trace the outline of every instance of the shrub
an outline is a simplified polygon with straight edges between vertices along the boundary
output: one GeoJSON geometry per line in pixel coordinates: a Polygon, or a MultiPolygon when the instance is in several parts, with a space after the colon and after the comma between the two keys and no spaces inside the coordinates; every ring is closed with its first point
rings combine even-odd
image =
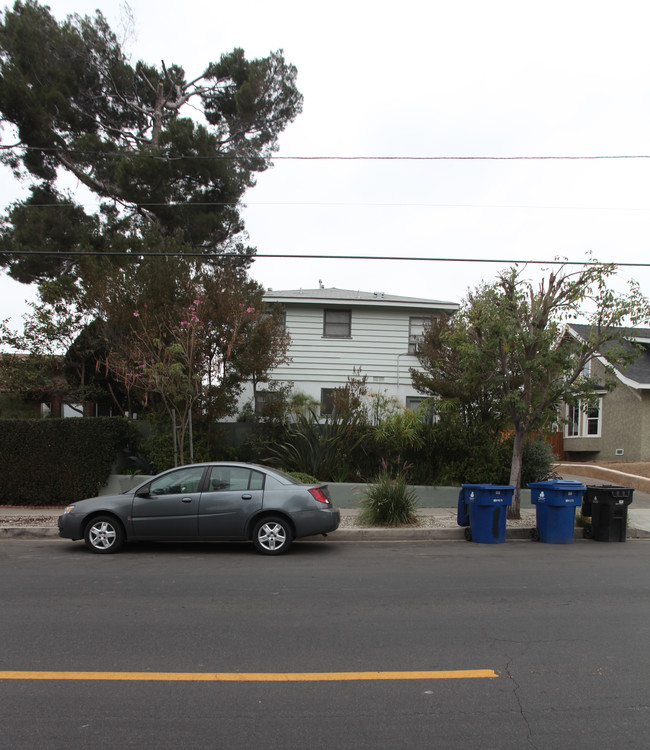
{"type": "Polygon", "coordinates": [[[300,472],[286,472],[291,476],[300,482],[304,484],[320,484],[320,481],[312,475],[306,473],[300,472]]]}
{"type": "Polygon", "coordinates": [[[95,418],[89,419],[5,420],[0,420],[0,469],[3,479],[0,485],[0,504],[21,505],[62,505],[97,494],[106,482],[119,451],[126,448],[133,437],[127,420],[119,418],[95,418]]]}
{"type": "Polygon", "coordinates": [[[289,427],[285,435],[284,442],[274,447],[268,446],[268,452],[273,462],[285,467],[287,471],[295,471],[322,477],[324,481],[345,481],[355,473],[354,461],[360,446],[369,431],[352,416],[335,414],[326,418],[324,422],[319,423],[316,415],[312,412],[309,418],[299,415],[296,424],[289,427]]]}
{"type": "Polygon", "coordinates": [[[417,525],[417,518],[415,514],[417,503],[417,498],[413,490],[407,486],[406,479],[401,475],[394,479],[385,471],[379,477],[375,483],[370,486],[360,504],[362,509],[359,518],[360,525],[395,527],[413,525],[417,525]]]}
{"type": "Polygon", "coordinates": [[[549,478],[552,471],[553,465],[557,460],[549,443],[541,439],[527,440],[524,445],[522,467],[522,473],[521,486],[525,487],[529,482],[533,482],[545,480],[549,478]]]}

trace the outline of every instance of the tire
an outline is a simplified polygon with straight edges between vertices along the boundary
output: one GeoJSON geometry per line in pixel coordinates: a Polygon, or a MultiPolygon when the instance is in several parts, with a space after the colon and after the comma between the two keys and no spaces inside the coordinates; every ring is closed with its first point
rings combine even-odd
{"type": "Polygon", "coordinates": [[[588,539],[593,539],[594,535],[593,528],[592,524],[588,523],[586,523],[583,528],[582,532],[583,536],[583,538],[588,539]]]}
{"type": "Polygon", "coordinates": [[[466,541],[471,542],[472,540],[472,535],[471,528],[467,526],[464,530],[464,537],[466,541]]]}
{"type": "Polygon", "coordinates": [[[256,550],[261,554],[270,555],[279,555],[285,553],[289,548],[293,539],[293,532],[289,524],[285,519],[278,517],[267,517],[258,522],[254,527],[252,540],[256,550]]]}
{"type": "Polygon", "coordinates": [[[125,535],[121,524],[112,516],[105,515],[95,517],[86,525],[84,533],[84,540],[87,547],[93,552],[99,554],[108,554],[116,552],[121,549],[125,541],[125,535]]]}
{"type": "Polygon", "coordinates": [[[536,527],[529,530],[529,534],[530,538],[534,541],[540,541],[540,535],[539,531],[536,527]]]}

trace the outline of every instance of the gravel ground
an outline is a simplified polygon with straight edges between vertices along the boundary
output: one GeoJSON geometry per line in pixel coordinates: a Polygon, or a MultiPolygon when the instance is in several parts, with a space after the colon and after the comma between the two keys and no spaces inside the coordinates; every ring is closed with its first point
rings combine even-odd
{"type": "Polygon", "coordinates": [[[0,511],[0,527],[56,527],[58,518],[50,516],[39,516],[35,515],[17,516],[13,515],[9,516],[5,516],[0,511]]]}
{"type": "MultiPolygon", "coordinates": [[[[458,528],[455,510],[449,509],[428,509],[428,512],[423,512],[418,515],[418,523],[416,528],[437,528],[441,529],[458,528]]],[[[530,528],[536,525],[534,509],[526,509],[521,511],[521,518],[516,520],[507,520],[507,528],[530,528]]],[[[341,523],[339,528],[343,529],[350,528],[359,528],[356,515],[348,511],[342,514],[341,523]]]]}

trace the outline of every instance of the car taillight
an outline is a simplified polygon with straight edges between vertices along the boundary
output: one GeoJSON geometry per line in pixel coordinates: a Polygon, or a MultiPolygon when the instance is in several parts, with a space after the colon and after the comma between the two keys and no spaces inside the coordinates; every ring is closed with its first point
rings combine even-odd
{"type": "Polygon", "coordinates": [[[329,504],[329,500],[325,494],[322,489],[317,487],[318,488],[312,488],[307,491],[313,496],[315,500],[322,503],[329,504]]]}

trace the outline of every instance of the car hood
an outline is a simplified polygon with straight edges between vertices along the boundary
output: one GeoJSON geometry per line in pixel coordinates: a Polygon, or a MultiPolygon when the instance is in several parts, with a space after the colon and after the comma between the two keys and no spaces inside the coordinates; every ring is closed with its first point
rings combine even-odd
{"type": "Polygon", "coordinates": [[[127,493],[123,493],[111,495],[104,495],[93,497],[70,503],[70,505],[86,510],[92,507],[106,506],[123,505],[130,499],[132,500],[134,495],[134,491],[128,491],[127,493]]]}

